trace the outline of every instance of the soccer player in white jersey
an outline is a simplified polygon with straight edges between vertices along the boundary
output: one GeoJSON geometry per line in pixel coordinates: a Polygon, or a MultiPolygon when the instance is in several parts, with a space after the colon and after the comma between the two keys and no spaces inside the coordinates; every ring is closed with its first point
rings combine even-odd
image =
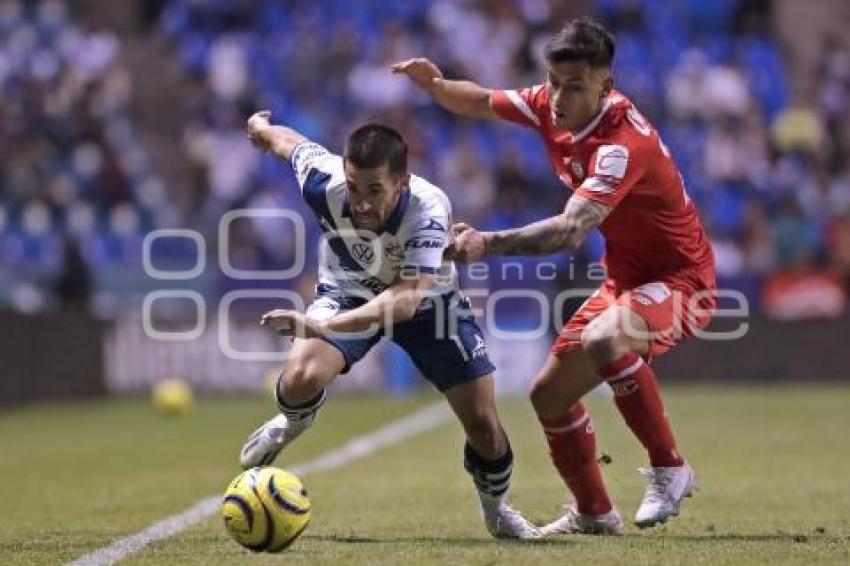
{"type": "Polygon", "coordinates": [[[239,458],[243,468],[269,464],[283,448],[310,426],[325,400],[325,387],[356,363],[385,335],[403,348],[424,375],[444,395],[466,433],[464,465],[476,486],[487,530],[496,538],[537,538],[540,532],[505,502],[514,460],[509,441],[498,419],[494,398],[494,368],[487,355],[482,335],[470,311],[468,300],[459,293],[455,264],[443,260],[443,252],[450,243],[451,212],[449,200],[439,188],[407,171],[407,146],[402,136],[392,128],[372,123],[359,128],[348,137],[344,157],[335,155],[288,127],[271,124],[269,111],[255,113],[247,122],[248,136],[256,146],[291,163],[304,198],[324,230],[319,257],[319,278],[315,299],[305,313],[280,309],[264,314],[261,324],[294,339],[288,362],[275,387],[279,413],[249,436],[239,458]]]}

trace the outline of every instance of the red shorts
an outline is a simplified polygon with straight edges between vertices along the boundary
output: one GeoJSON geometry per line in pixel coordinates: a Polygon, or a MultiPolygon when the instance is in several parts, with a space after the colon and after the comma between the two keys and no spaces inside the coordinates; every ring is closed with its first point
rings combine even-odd
{"type": "Polygon", "coordinates": [[[717,301],[712,289],[686,277],[671,277],[626,290],[618,289],[615,280],[607,279],[572,316],[561,331],[552,348],[552,353],[559,357],[570,351],[581,348],[581,336],[584,329],[589,323],[608,308],[616,305],[625,306],[640,316],[645,321],[650,333],[646,337],[651,343],[649,358],[662,354],[687,337],[692,336],[695,330],[705,328],[710,320],[717,301]]]}

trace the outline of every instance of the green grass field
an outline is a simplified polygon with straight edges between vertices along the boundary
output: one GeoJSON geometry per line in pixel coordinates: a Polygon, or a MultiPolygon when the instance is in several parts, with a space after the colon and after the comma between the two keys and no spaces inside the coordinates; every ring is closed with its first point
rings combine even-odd
{"type": "MultiPolygon", "coordinates": [[[[478,516],[473,489],[460,464],[462,437],[453,422],[341,468],[305,477],[314,507],[313,524],[284,555],[254,555],[230,541],[217,515],[126,559],[127,564],[566,564],[850,564],[850,388],[801,387],[727,388],[669,388],[667,403],[681,446],[700,475],[701,491],[684,505],[682,515],[667,525],[648,532],[630,528],[625,538],[566,537],[529,544],[497,542],[489,538],[478,516]]],[[[0,413],[2,517],[0,521],[0,564],[54,564],[71,560],[183,510],[204,497],[220,492],[238,472],[236,457],[244,436],[271,413],[269,399],[214,399],[200,399],[194,413],[184,418],[164,419],[140,399],[32,407],[0,413]]],[[[522,399],[504,399],[499,405],[517,457],[511,500],[536,523],[554,519],[567,495],[548,460],[545,444],[528,404],[522,399]]],[[[331,398],[316,426],[280,457],[277,465],[304,461],[435,400],[434,396],[406,400],[366,397],[331,398]]],[[[624,517],[633,515],[644,485],[634,469],[644,463],[641,451],[606,399],[592,400],[601,449],[614,460],[604,468],[612,493],[624,517]]]]}

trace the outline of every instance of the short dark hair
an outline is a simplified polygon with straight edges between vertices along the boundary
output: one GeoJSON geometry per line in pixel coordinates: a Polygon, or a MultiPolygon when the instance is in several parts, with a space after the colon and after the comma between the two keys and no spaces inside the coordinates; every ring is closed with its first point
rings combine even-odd
{"type": "Polygon", "coordinates": [[[374,123],[369,123],[358,128],[349,135],[346,145],[344,155],[345,159],[358,168],[374,169],[387,163],[389,173],[398,178],[407,172],[408,147],[402,135],[396,130],[390,127],[374,123]]]}
{"type": "Polygon", "coordinates": [[[545,48],[545,56],[550,65],[565,62],[585,62],[593,68],[610,67],[615,51],[614,39],[604,26],[590,19],[580,18],[571,21],[551,38],[545,48]]]}

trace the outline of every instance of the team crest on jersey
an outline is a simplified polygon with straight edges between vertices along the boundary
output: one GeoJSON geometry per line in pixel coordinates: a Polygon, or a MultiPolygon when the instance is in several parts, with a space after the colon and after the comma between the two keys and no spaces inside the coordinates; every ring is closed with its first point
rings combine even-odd
{"type": "Polygon", "coordinates": [[[372,263],[374,260],[374,250],[371,244],[358,242],[353,245],[352,249],[353,253],[358,260],[365,263],[372,263]]]}
{"type": "Polygon", "coordinates": [[[570,164],[571,169],[574,176],[580,179],[584,177],[585,173],[584,168],[580,162],[572,160],[570,164]]]}
{"type": "Polygon", "coordinates": [[[385,255],[391,260],[400,261],[404,258],[404,250],[401,244],[397,241],[390,241],[384,248],[385,255]]]}

